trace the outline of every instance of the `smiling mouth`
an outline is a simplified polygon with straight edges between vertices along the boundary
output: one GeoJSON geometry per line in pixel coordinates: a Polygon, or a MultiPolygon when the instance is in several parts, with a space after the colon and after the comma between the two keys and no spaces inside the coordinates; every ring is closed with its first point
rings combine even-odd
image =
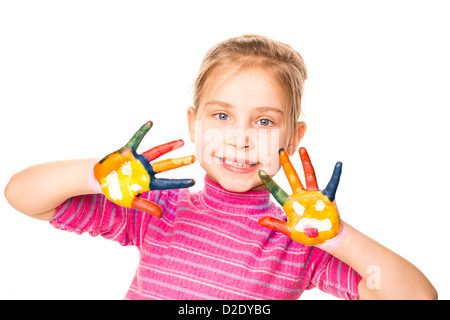
{"type": "Polygon", "coordinates": [[[229,159],[220,158],[220,159],[225,165],[230,166],[237,168],[248,169],[246,168],[251,168],[257,165],[257,163],[255,163],[247,161],[242,162],[238,161],[229,160],[229,159]]]}

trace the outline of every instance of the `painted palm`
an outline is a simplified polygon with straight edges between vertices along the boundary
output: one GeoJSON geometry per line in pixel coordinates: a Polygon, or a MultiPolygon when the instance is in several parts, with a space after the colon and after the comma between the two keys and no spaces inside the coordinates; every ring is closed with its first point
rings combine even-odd
{"type": "Polygon", "coordinates": [[[147,132],[151,129],[153,124],[150,120],[142,126],[125,146],[105,157],[94,166],[94,176],[100,184],[102,191],[107,198],[113,202],[125,207],[139,209],[158,217],[162,216],[161,208],[156,204],[145,199],[139,198],[139,195],[150,190],[174,189],[190,187],[196,182],[192,179],[169,179],[155,178],[155,174],[172,169],[193,163],[195,160],[195,156],[190,156],[159,161],[151,164],[150,162],[164,154],[175,149],[182,147],[184,144],[183,140],[177,140],[153,148],[141,154],[137,154],[136,150],[147,132]]]}
{"type": "Polygon", "coordinates": [[[259,220],[259,224],[266,227],[271,228],[284,234],[294,240],[306,245],[315,245],[320,244],[336,236],[340,229],[340,221],[339,214],[336,207],[333,203],[340,178],[342,167],[342,162],[336,163],[331,179],[326,188],[322,191],[319,190],[317,183],[314,169],[312,165],[308,153],[304,147],[299,150],[305,176],[306,190],[303,186],[284,149],[280,149],[279,156],[282,166],[293,192],[290,196],[278,186],[264,170],[259,170],[259,176],[270,192],[283,208],[286,213],[288,220],[287,222],[271,217],[265,217],[259,220]]]}

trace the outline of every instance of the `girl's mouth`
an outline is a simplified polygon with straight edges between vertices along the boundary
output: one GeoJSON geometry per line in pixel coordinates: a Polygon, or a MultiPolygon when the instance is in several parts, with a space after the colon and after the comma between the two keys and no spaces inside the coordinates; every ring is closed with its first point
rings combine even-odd
{"type": "Polygon", "coordinates": [[[243,173],[252,171],[257,165],[258,163],[245,160],[232,160],[228,159],[220,158],[225,168],[231,171],[236,172],[243,173]]]}

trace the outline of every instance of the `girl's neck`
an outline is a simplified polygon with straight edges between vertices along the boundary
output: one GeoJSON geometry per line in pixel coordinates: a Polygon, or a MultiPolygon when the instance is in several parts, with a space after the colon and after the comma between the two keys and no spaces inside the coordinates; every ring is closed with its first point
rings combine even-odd
{"type": "Polygon", "coordinates": [[[200,193],[200,198],[204,205],[211,209],[234,214],[240,214],[253,215],[261,214],[268,211],[272,205],[269,192],[267,189],[261,190],[252,190],[242,193],[229,191],[225,189],[220,185],[210,179],[205,174],[205,185],[203,189],[200,193]]]}

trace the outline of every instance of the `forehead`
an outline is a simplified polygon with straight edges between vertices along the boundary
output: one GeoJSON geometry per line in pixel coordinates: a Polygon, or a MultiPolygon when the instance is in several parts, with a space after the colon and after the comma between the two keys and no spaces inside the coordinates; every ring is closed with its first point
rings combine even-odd
{"type": "Polygon", "coordinates": [[[284,111],[285,109],[285,99],[284,92],[269,73],[260,69],[253,68],[247,69],[243,69],[237,66],[234,66],[213,71],[205,85],[205,89],[201,98],[200,106],[212,100],[225,102],[233,106],[240,107],[274,107],[284,111]]]}

